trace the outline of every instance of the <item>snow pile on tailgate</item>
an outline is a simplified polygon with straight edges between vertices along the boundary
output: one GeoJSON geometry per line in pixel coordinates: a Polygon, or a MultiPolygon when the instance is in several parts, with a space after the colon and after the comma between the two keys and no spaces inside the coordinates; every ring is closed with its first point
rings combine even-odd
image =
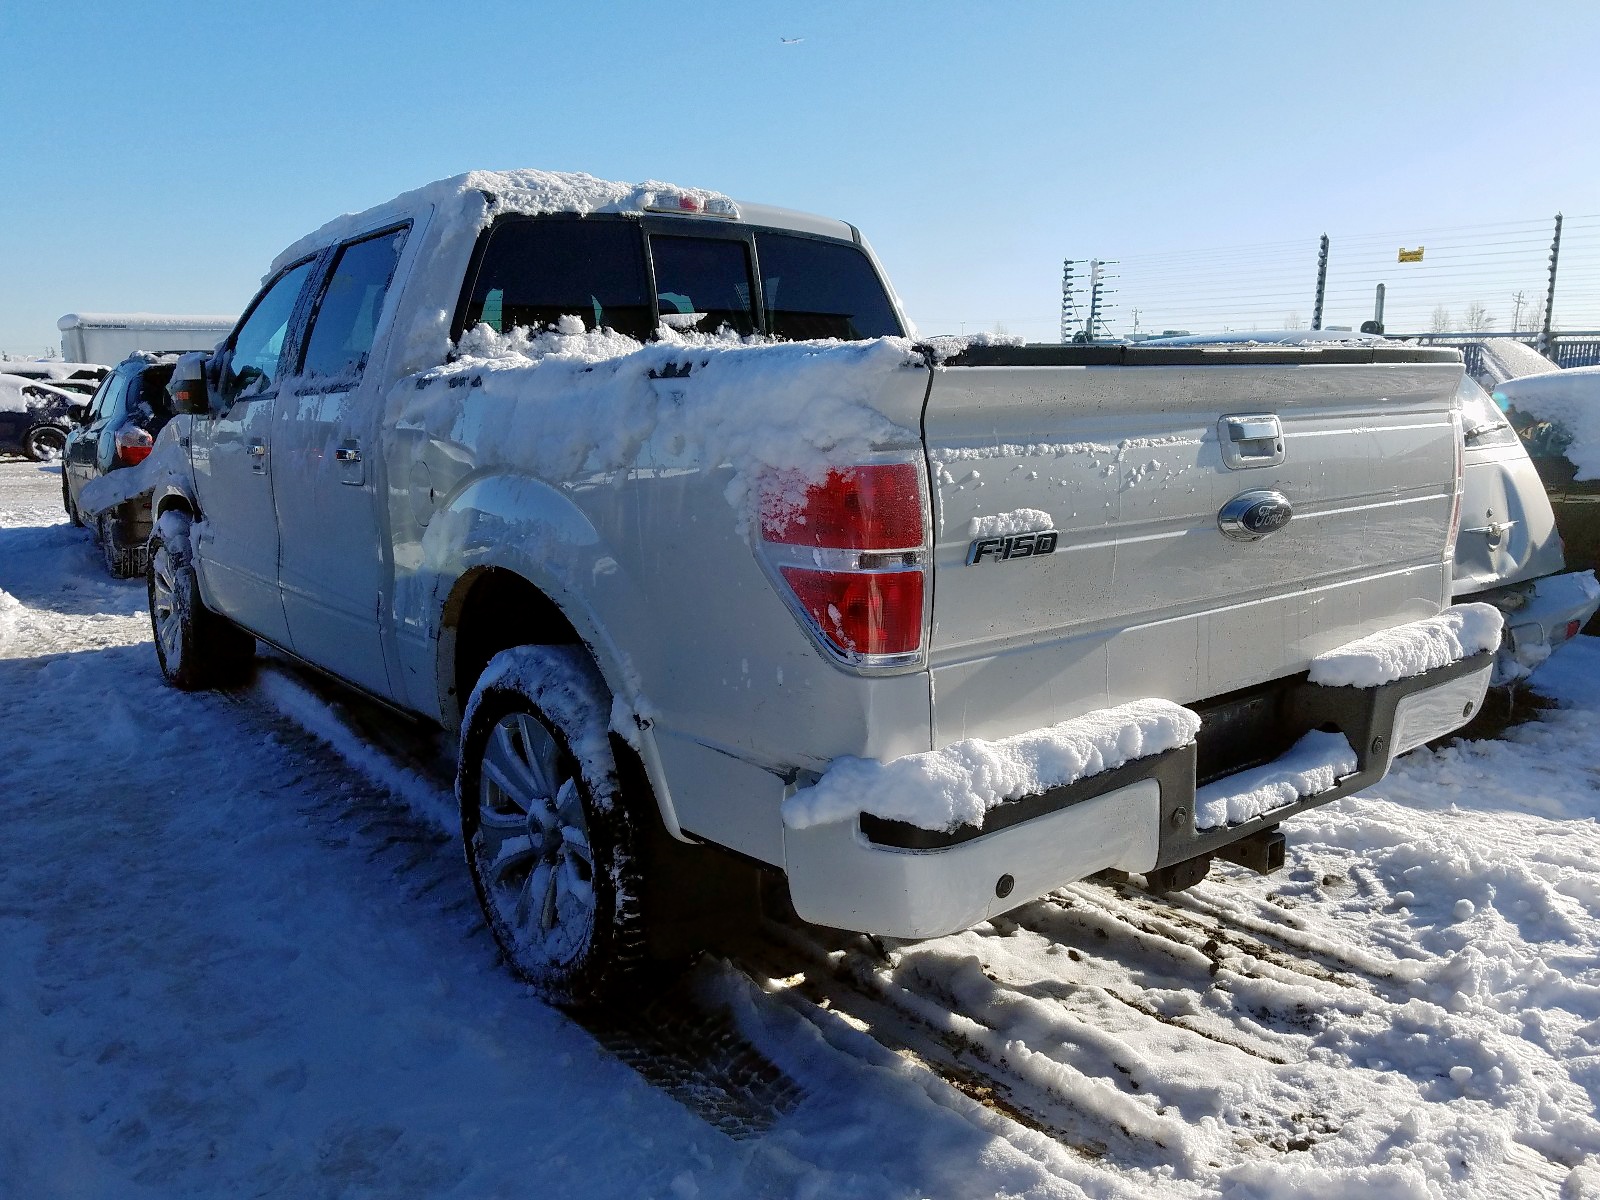
{"type": "Polygon", "coordinates": [[[1201,722],[1193,712],[1163,699],[1140,699],[1001,740],[966,739],[939,750],[905,756],[886,762],[850,757],[836,759],[815,786],[801,790],[783,803],[784,824],[795,830],[855,817],[865,813],[931,830],[948,830],[960,825],[982,826],[986,813],[1005,802],[1066,786],[1134,761],[1193,743],[1201,722]]]}

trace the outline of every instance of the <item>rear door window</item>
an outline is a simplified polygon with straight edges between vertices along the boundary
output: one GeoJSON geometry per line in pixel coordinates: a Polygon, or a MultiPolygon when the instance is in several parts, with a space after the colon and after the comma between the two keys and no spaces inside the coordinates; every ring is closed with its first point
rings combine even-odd
{"type": "Polygon", "coordinates": [[[578,317],[586,329],[608,328],[643,341],[652,334],[654,326],[640,231],[636,222],[610,219],[515,218],[499,221],[490,232],[461,322],[462,332],[483,324],[502,334],[515,328],[546,329],[566,317],[578,317]]]}
{"type": "Polygon", "coordinates": [[[853,340],[902,335],[904,331],[867,256],[852,245],[776,233],[756,233],[756,244],[769,331],[776,336],[798,340],[831,338],[853,340]]]}
{"type": "Polygon", "coordinates": [[[714,333],[726,327],[741,335],[753,333],[757,326],[753,302],[752,276],[747,245],[743,240],[673,236],[653,236],[650,241],[661,323],[679,330],[714,333]]]}
{"type": "Polygon", "coordinates": [[[408,231],[400,228],[345,245],[338,252],[311,320],[300,372],[311,379],[357,382],[365,368],[384,304],[408,231]]]}

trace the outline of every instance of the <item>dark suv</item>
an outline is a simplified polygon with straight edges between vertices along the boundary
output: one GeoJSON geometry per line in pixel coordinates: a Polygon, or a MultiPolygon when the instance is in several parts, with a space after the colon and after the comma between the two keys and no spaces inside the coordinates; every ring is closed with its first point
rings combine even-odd
{"type": "MultiPolygon", "coordinates": [[[[117,469],[137,465],[150,455],[157,434],[174,413],[166,390],[177,355],[139,352],[122,362],[103,380],[78,428],[68,435],[62,463],[63,504],[74,525],[86,523],[78,504],[84,488],[93,479],[117,469]]],[[[94,516],[94,529],[109,571],[120,578],[144,573],[151,522],[148,493],[128,499],[94,516]]]]}

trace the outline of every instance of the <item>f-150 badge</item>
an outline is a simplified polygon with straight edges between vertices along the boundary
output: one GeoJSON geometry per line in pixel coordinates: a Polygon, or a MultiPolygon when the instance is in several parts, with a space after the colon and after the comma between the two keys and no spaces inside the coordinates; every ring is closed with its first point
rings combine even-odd
{"type": "Polygon", "coordinates": [[[969,566],[986,561],[995,562],[1052,554],[1057,548],[1058,531],[1046,530],[1001,537],[992,537],[976,539],[971,543],[966,561],[969,566]]]}
{"type": "Polygon", "coordinates": [[[1238,495],[1223,506],[1218,515],[1218,525],[1224,535],[1237,540],[1258,540],[1278,531],[1290,523],[1293,516],[1292,506],[1288,498],[1280,492],[1268,489],[1255,489],[1238,495]]]}

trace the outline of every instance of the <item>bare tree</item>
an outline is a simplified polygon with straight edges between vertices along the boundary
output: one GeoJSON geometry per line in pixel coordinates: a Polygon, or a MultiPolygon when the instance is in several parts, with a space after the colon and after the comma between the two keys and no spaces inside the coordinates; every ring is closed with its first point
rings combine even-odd
{"type": "Polygon", "coordinates": [[[1305,321],[1299,312],[1295,311],[1286,315],[1283,320],[1283,328],[1286,330],[1297,330],[1305,328],[1305,321]]]}
{"type": "Polygon", "coordinates": [[[1484,332],[1492,330],[1496,322],[1496,318],[1490,313],[1482,302],[1474,301],[1468,305],[1463,323],[1466,330],[1472,332],[1484,332]]]}
{"type": "Polygon", "coordinates": [[[1451,331],[1452,324],[1448,309],[1441,303],[1434,308],[1431,319],[1431,332],[1440,333],[1451,331]]]}

